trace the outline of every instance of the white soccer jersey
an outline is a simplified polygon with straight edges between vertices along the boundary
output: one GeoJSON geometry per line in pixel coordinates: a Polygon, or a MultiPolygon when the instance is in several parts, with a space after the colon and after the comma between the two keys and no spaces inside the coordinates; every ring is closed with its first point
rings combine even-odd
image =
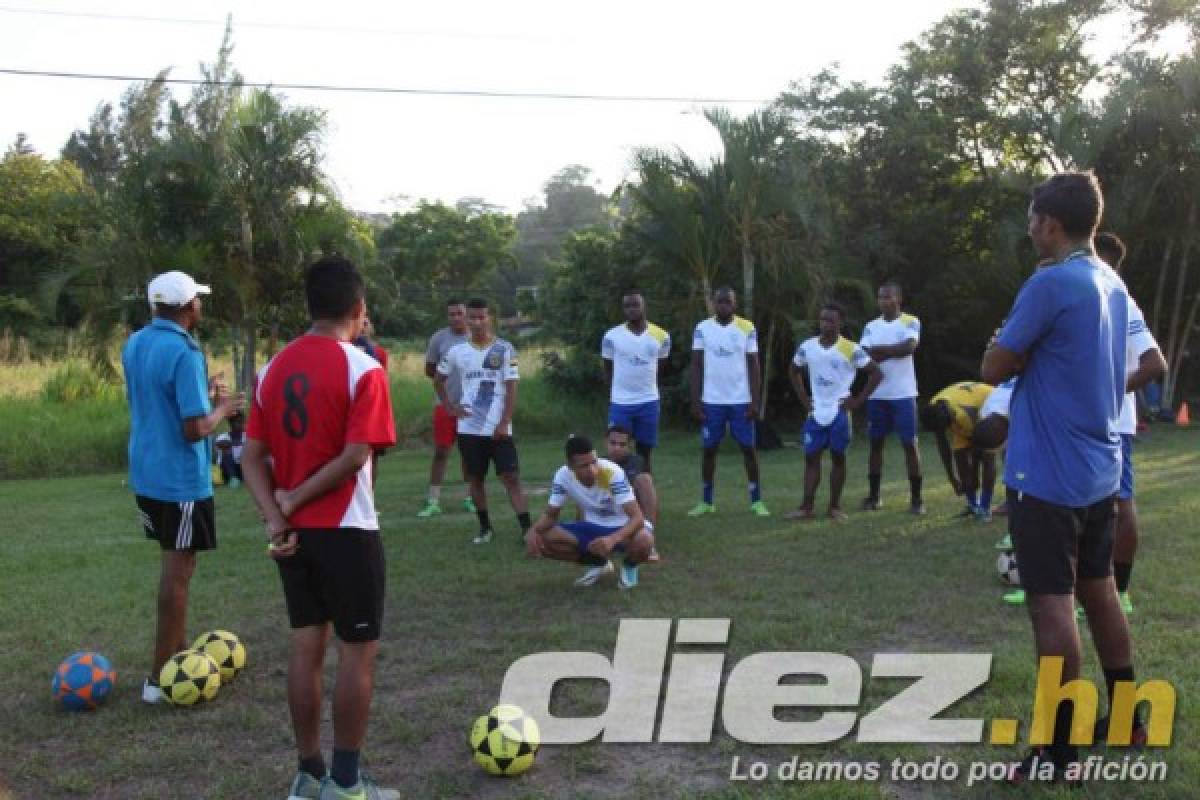
{"type": "MultiPolygon", "coordinates": [[[[458,434],[492,436],[503,414],[506,392],[505,382],[519,380],[515,347],[505,340],[497,338],[484,348],[479,348],[469,341],[456,345],[448,350],[438,366],[438,372],[452,381],[460,381],[462,405],[467,412],[466,416],[457,419],[458,434]]],[[[511,424],[507,433],[511,434],[511,424]]]]}
{"type": "MultiPolygon", "coordinates": [[[[1126,378],[1136,372],[1141,355],[1150,350],[1158,348],[1158,344],[1146,324],[1141,310],[1130,295],[1127,305],[1128,325],[1126,343],[1126,378]]],[[[1136,395],[1130,391],[1124,398],[1117,430],[1119,434],[1133,435],[1137,432],[1136,395]]]]}
{"type": "Polygon", "coordinates": [[[840,401],[850,395],[850,390],[858,370],[867,366],[872,361],[861,346],[846,338],[839,336],[835,343],[826,349],[820,342],[819,337],[811,337],[798,345],[793,358],[793,364],[798,367],[807,367],[809,372],[813,405],[813,417],[819,425],[828,426],[835,420],[840,409],[840,401]]]}
{"type": "Polygon", "coordinates": [[[982,405],[979,412],[979,419],[981,420],[995,413],[1008,418],[1012,393],[1018,379],[1014,377],[1003,382],[994,388],[982,405]]]}
{"type": "Polygon", "coordinates": [[[704,320],[695,327],[692,351],[704,351],[702,403],[721,405],[748,404],[751,400],[747,356],[758,352],[756,329],[751,321],[736,316],[726,325],[720,324],[715,317],[704,320]]]}
{"type": "Polygon", "coordinates": [[[613,362],[613,379],[610,399],[613,404],[632,405],[657,401],[660,395],[657,382],[658,364],[669,356],[671,344],[669,333],[652,323],[640,334],[636,334],[625,324],[609,329],[602,339],[602,358],[613,362]]]}
{"type": "MultiPolygon", "coordinates": [[[[878,362],[884,377],[872,395],[872,399],[904,399],[916,397],[918,393],[913,356],[909,355],[902,358],[890,358],[878,362]]],[[[920,321],[915,316],[901,313],[895,320],[889,321],[881,316],[866,325],[859,343],[864,348],[895,345],[911,340],[919,342],[921,329],[920,321]]]]}
{"type": "Polygon", "coordinates": [[[584,486],[567,466],[560,467],[555,474],[547,503],[552,507],[561,509],[569,499],[577,504],[583,514],[583,521],[607,527],[619,528],[628,523],[629,519],[622,506],[636,499],[624,470],[614,462],[602,458],[598,461],[598,473],[594,486],[584,486]]]}

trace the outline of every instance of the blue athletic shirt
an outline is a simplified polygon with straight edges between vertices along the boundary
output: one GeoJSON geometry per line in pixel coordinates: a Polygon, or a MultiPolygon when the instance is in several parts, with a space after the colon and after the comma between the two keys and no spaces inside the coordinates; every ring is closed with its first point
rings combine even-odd
{"type": "Polygon", "coordinates": [[[1089,252],[1079,249],[1060,263],[1038,270],[1022,287],[1000,334],[998,345],[1029,358],[1012,394],[1005,485],[1048,502],[1069,507],[1084,507],[1117,493],[1121,469],[1120,440],[1117,432],[1125,384],[1125,345],[1127,322],[1127,290],[1119,277],[1089,252]]]}
{"type": "Polygon", "coordinates": [[[171,321],[156,317],[150,324],[130,337],[121,354],[132,423],[128,451],[131,485],[136,494],[162,501],[185,502],[212,497],[211,442],[208,438],[195,442],[185,441],[182,420],[210,414],[206,361],[200,347],[184,328],[171,321]]]}

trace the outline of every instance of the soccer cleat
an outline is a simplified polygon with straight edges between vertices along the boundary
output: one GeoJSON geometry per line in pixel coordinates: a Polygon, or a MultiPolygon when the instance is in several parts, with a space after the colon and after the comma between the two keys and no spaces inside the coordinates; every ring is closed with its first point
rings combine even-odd
{"type": "Polygon", "coordinates": [[[877,511],[882,509],[882,500],[878,497],[871,497],[869,496],[862,501],[861,508],[865,511],[877,511]]]}
{"type": "Polygon", "coordinates": [[[296,773],[289,792],[288,800],[319,800],[323,782],[301,770],[296,773]]]}
{"type": "Polygon", "coordinates": [[[380,788],[372,781],[364,775],[360,775],[359,781],[355,786],[348,788],[339,787],[330,777],[323,782],[318,800],[399,800],[400,794],[397,790],[380,788]]]}
{"type": "Polygon", "coordinates": [[[926,508],[922,500],[918,500],[911,503],[909,509],[909,513],[913,515],[920,516],[926,514],[926,508]]]}
{"type": "Polygon", "coordinates": [[[797,521],[807,521],[815,519],[815,512],[810,508],[798,507],[798,508],[785,514],[784,518],[788,520],[797,521]]]}
{"type": "Polygon", "coordinates": [[[429,501],[421,510],[417,512],[416,516],[423,519],[432,517],[443,513],[439,503],[435,501],[429,501]]]}
{"type": "Polygon", "coordinates": [[[996,542],[994,546],[996,550],[1007,551],[1011,551],[1014,549],[1012,540],[1010,534],[1005,534],[996,542]]]}
{"type": "Polygon", "coordinates": [[[157,684],[151,682],[147,677],[144,682],[142,693],[142,702],[149,704],[157,704],[165,702],[167,698],[165,694],[157,684]]]}
{"type": "Polygon", "coordinates": [[[637,586],[638,582],[638,566],[623,561],[619,570],[618,577],[618,588],[626,590],[631,589],[637,586]]]}
{"type": "Polygon", "coordinates": [[[761,517],[767,517],[771,515],[769,510],[763,501],[759,500],[751,503],[750,510],[754,515],[761,517]]]}
{"type": "Polygon", "coordinates": [[[978,522],[986,524],[992,522],[993,516],[991,509],[980,506],[975,511],[975,517],[978,522]]]}
{"type": "Polygon", "coordinates": [[[490,543],[493,537],[493,532],[490,528],[488,529],[479,531],[473,539],[471,543],[478,545],[490,543]]]}
{"type": "Polygon", "coordinates": [[[1121,610],[1127,615],[1134,613],[1134,608],[1130,597],[1128,591],[1124,592],[1120,592],[1118,596],[1121,610]]]}
{"type": "Polygon", "coordinates": [[[1003,595],[1003,600],[1006,604],[1015,605],[1021,605],[1025,603],[1026,599],[1025,593],[1023,589],[1017,589],[1012,591],[1008,592],[1003,595]]]}
{"type": "Polygon", "coordinates": [[[464,499],[463,504],[463,509],[468,513],[476,513],[476,509],[477,510],[472,498],[468,496],[464,499]]]}
{"type": "Polygon", "coordinates": [[[830,508],[828,512],[828,517],[835,522],[843,522],[848,519],[848,515],[841,508],[830,508]]]}
{"type": "Polygon", "coordinates": [[[716,512],[716,508],[714,504],[704,502],[700,502],[686,513],[690,517],[697,517],[708,514],[712,514],[716,512]]]}
{"type": "Polygon", "coordinates": [[[650,552],[647,557],[647,563],[658,563],[662,560],[656,546],[651,548],[650,552]]]}
{"type": "Polygon", "coordinates": [[[599,581],[601,577],[614,571],[613,565],[611,561],[607,561],[603,566],[594,566],[587,569],[583,575],[574,581],[575,587],[589,587],[594,585],[599,581]]]}
{"type": "Polygon", "coordinates": [[[238,478],[234,477],[229,480],[228,484],[228,488],[233,489],[237,489],[241,486],[241,482],[238,478]]]}

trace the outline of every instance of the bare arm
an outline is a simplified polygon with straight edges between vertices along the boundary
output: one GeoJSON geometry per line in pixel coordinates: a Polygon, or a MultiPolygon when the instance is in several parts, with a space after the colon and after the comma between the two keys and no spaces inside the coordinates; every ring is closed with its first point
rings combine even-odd
{"type": "Polygon", "coordinates": [[[614,368],[613,361],[607,358],[602,358],[603,365],[605,384],[608,391],[611,392],[614,368]]]}
{"type": "Polygon", "coordinates": [[[527,556],[534,558],[540,557],[544,554],[543,541],[542,537],[557,525],[561,509],[548,504],[525,535],[526,549],[527,556]]]}
{"type": "Polygon", "coordinates": [[[798,397],[806,416],[810,414],[812,410],[812,402],[804,382],[803,372],[804,368],[796,366],[794,361],[790,368],[790,376],[792,385],[798,397]]]}
{"type": "Polygon", "coordinates": [[[902,358],[913,354],[918,346],[918,340],[914,339],[908,339],[903,342],[897,344],[887,345],[877,345],[866,348],[869,355],[876,361],[880,361],[895,358],[902,358]]]}
{"type": "Polygon", "coordinates": [[[747,410],[747,418],[756,419],[760,405],[761,383],[761,368],[757,352],[752,354],[746,354],[749,385],[751,396],[751,402],[750,406],[747,410]]]}
{"type": "Polygon", "coordinates": [[[945,431],[934,432],[934,436],[938,452],[949,482],[954,490],[956,495],[961,494],[962,490],[960,482],[955,471],[954,456],[950,448],[949,441],[945,431]]]}
{"type": "Polygon", "coordinates": [[[613,548],[630,539],[644,527],[645,519],[641,508],[636,499],[622,504],[622,509],[629,517],[627,523],[618,530],[602,538],[608,539],[613,548]]]}
{"type": "Polygon", "coordinates": [[[425,376],[436,381],[437,371],[437,363],[425,362],[425,376]]]}
{"type": "Polygon", "coordinates": [[[693,349],[690,367],[690,396],[693,416],[700,420],[704,420],[704,415],[701,400],[701,394],[704,377],[704,351],[693,349]]]}
{"type": "Polygon", "coordinates": [[[1026,357],[1022,354],[1016,353],[996,343],[985,351],[981,367],[981,377],[984,382],[996,386],[1013,376],[1019,374],[1025,366],[1026,357]]]}
{"type": "Polygon", "coordinates": [[[271,474],[267,462],[269,452],[264,442],[248,437],[243,450],[241,465],[244,479],[264,519],[272,557],[281,558],[293,555],[297,546],[297,535],[290,531],[286,516],[278,505],[273,488],[271,474]]]}
{"type": "Polygon", "coordinates": [[[868,375],[867,381],[860,393],[844,402],[843,407],[849,410],[853,410],[861,407],[866,400],[871,396],[883,379],[883,374],[878,364],[872,361],[863,369],[867,371],[868,375]]]}
{"type": "Polygon", "coordinates": [[[182,433],[185,440],[189,442],[195,442],[205,439],[213,434],[222,422],[243,409],[245,400],[244,394],[222,395],[218,398],[214,408],[208,415],[188,418],[182,421],[182,433]]]}
{"type": "Polygon", "coordinates": [[[1167,372],[1167,364],[1160,350],[1155,347],[1144,352],[1140,355],[1137,370],[1127,378],[1126,387],[1126,392],[1133,392],[1158,379],[1167,372]]]}
{"type": "Polygon", "coordinates": [[[505,405],[500,419],[496,427],[493,435],[495,439],[509,438],[511,434],[511,424],[515,410],[517,395],[517,380],[506,380],[505,385],[505,405]]]}
{"type": "Polygon", "coordinates": [[[656,489],[652,477],[647,473],[641,473],[632,481],[632,486],[639,505],[651,525],[657,527],[659,506],[656,489]]]}
{"type": "Polygon", "coordinates": [[[316,499],[335,489],[361,469],[371,456],[372,448],[368,443],[351,442],[346,444],[339,455],[325,464],[298,486],[289,491],[285,490],[278,490],[274,493],[280,509],[286,517],[316,499]]]}

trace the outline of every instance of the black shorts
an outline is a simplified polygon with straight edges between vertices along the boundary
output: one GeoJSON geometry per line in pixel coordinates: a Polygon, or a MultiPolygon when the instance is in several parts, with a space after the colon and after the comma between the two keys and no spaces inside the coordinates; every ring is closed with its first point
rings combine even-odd
{"type": "Polygon", "coordinates": [[[1115,496],[1081,508],[1061,506],[1009,489],[1007,495],[1009,514],[1009,528],[1014,544],[1022,587],[1032,594],[1068,594],[1074,591],[1077,579],[1101,579],[1111,575],[1115,525],[1115,496]]]}
{"type": "Polygon", "coordinates": [[[164,501],[137,495],[136,500],[140,518],[146,537],[158,541],[162,550],[181,550],[195,551],[215,549],[217,545],[214,506],[213,498],[186,502],[164,501]]]}
{"type": "Polygon", "coordinates": [[[510,437],[498,440],[488,436],[458,434],[457,441],[465,472],[470,477],[482,478],[486,476],[489,463],[494,463],[496,475],[515,472],[520,468],[514,440],[510,437]]]}
{"type": "Polygon", "coordinates": [[[277,561],[283,587],[291,628],[300,628],[332,622],[337,636],[344,642],[366,642],[380,639],[385,592],[385,562],[379,531],[355,528],[297,529],[299,547],[294,555],[277,561]]]}

